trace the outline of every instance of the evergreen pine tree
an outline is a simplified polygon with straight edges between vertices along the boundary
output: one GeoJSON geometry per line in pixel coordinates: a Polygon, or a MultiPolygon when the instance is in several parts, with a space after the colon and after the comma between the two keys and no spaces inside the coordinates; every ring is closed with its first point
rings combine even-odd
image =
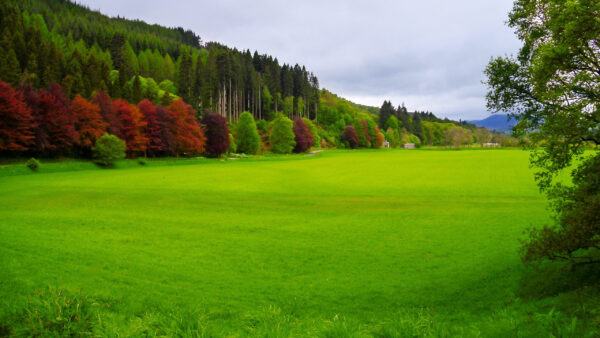
{"type": "Polygon", "coordinates": [[[412,129],[412,133],[420,139],[423,140],[423,136],[421,122],[420,115],[419,113],[415,113],[413,117],[412,129]]]}
{"type": "Polygon", "coordinates": [[[19,84],[21,76],[21,69],[14,50],[10,48],[7,52],[4,48],[0,48],[0,56],[4,62],[0,62],[0,79],[10,84],[15,87],[19,84]]]}
{"type": "Polygon", "coordinates": [[[179,94],[185,102],[189,102],[192,95],[193,82],[192,80],[193,70],[193,66],[192,59],[189,52],[188,48],[183,48],[181,53],[181,57],[179,66],[178,83],[179,94]]]}
{"type": "Polygon", "coordinates": [[[141,83],[140,79],[138,75],[136,75],[133,82],[132,89],[131,98],[134,103],[139,103],[142,99],[142,92],[141,83]]]}

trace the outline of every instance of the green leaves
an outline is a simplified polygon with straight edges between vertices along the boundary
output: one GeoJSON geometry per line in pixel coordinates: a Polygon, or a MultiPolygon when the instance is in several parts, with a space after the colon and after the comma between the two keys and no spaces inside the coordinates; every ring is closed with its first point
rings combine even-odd
{"type": "MultiPolygon", "coordinates": [[[[593,149],[592,162],[597,163],[600,126],[600,19],[600,2],[593,0],[521,0],[516,2],[509,18],[509,23],[523,43],[518,59],[506,57],[491,60],[485,71],[488,86],[487,105],[490,110],[511,112],[519,121],[515,129],[516,134],[520,136],[530,135],[534,144],[543,142],[544,148],[533,150],[531,157],[531,164],[539,170],[534,174],[540,190],[546,192],[556,215],[556,223],[552,226],[530,230],[530,240],[524,243],[523,261],[529,262],[547,259],[563,259],[578,263],[577,252],[591,248],[600,248],[600,242],[590,242],[590,238],[598,238],[600,231],[598,227],[599,189],[582,190],[589,182],[589,175],[584,179],[577,176],[590,168],[588,160],[581,162],[573,159],[582,159],[586,148],[593,149]],[[569,169],[574,162],[579,163],[569,189],[562,184],[561,173],[569,169]]],[[[600,175],[597,164],[593,170],[596,175],[600,175]]]]}
{"type": "Polygon", "coordinates": [[[271,151],[275,153],[279,153],[284,154],[291,153],[294,148],[296,144],[295,139],[295,135],[293,131],[293,121],[281,114],[280,113],[272,122],[270,135],[271,151]]]}
{"type": "Polygon", "coordinates": [[[246,111],[240,115],[238,124],[236,130],[237,151],[241,153],[250,154],[256,154],[260,147],[260,136],[257,129],[256,124],[253,117],[250,113],[246,111]]]}
{"type": "Polygon", "coordinates": [[[121,159],[125,158],[125,153],[126,147],[125,142],[118,138],[117,136],[106,133],[96,141],[96,145],[93,149],[94,158],[94,162],[102,166],[108,167],[113,166],[115,161],[121,159]]]}

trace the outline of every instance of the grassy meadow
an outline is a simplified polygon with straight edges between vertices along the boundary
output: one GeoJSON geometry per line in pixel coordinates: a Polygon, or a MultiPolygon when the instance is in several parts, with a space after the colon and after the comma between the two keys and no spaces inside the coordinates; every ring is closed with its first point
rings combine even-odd
{"type": "Polygon", "coordinates": [[[550,222],[546,199],[537,190],[525,151],[496,149],[456,151],[432,150],[326,151],[313,156],[275,156],[223,161],[206,159],[159,161],[142,166],[133,161],[120,163],[113,171],[74,161],[72,171],[63,162],[44,164],[38,174],[22,166],[0,167],[0,335],[62,335],[75,332],[106,336],[400,336],[594,336],[598,334],[600,300],[598,289],[585,280],[594,273],[589,266],[567,273],[567,267],[552,263],[536,270],[523,266],[519,258],[519,243],[525,228],[550,222]]]}

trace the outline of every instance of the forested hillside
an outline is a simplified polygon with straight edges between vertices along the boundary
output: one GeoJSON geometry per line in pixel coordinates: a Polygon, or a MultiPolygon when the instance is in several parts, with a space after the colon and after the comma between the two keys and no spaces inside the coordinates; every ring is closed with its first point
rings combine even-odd
{"type": "Polygon", "coordinates": [[[409,113],[403,105],[395,108],[387,101],[380,109],[352,103],[320,88],[317,76],[300,65],[280,64],[277,58],[248,50],[242,52],[215,42],[204,43],[193,31],[147,24],[141,21],[112,18],[66,0],[4,0],[0,5],[0,78],[4,89],[0,94],[0,152],[5,156],[64,156],[89,157],[96,140],[105,133],[116,135],[126,143],[128,156],[162,156],[203,154],[205,142],[212,143],[210,127],[201,121],[209,112],[221,116],[221,120],[210,117],[206,120],[224,125],[217,149],[233,152],[241,134],[236,125],[242,112],[248,111],[256,121],[261,140],[259,151],[278,149],[305,149],[295,145],[302,140],[310,140],[307,147],[379,148],[387,139],[393,148],[406,143],[459,146],[481,141],[473,126],[436,118],[433,114],[421,112],[409,113]],[[275,119],[281,123],[288,134],[294,135],[283,148],[278,148],[271,137],[275,119]],[[293,123],[274,118],[279,116],[298,120],[293,123]],[[309,129],[309,135],[299,135],[300,131],[309,129]]]}
{"type": "Polygon", "coordinates": [[[210,109],[228,116],[238,116],[241,111],[248,110],[261,117],[268,113],[284,110],[289,113],[302,115],[315,114],[318,97],[318,79],[299,65],[280,65],[277,59],[267,55],[232,49],[216,43],[202,44],[199,36],[182,28],[171,29],[119,18],[110,18],[64,0],[31,0],[23,1],[7,0],[1,4],[2,56],[7,62],[3,65],[0,76],[14,86],[20,84],[24,73],[36,87],[44,87],[53,82],[60,83],[69,97],[76,95],[90,96],[94,90],[106,90],[113,98],[124,98],[137,103],[144,98],[157,101],[168,92],[179,96],[200,111],[210,109]]]}

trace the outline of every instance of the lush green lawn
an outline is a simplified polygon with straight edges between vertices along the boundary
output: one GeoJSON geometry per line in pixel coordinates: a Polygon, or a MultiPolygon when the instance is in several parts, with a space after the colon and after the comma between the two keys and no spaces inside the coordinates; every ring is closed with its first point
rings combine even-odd
{"type": "Polygon", "coordinates": [[[128,166],[114,170],[95,169],[18,175],[18,170],[0,178],[0,313],[5,331],[32,328],[26,321],[42,314],[28,314],[23,309],[42,309],[62,290],[75,299],[83,297],[92,325],[89,329],[105,335],[203,334],[210,335],[391,335],[439,335],[494,336],[594,334],[598,294],[597,286],[572,290],[573,281],[563,276],[562,270],[535,272],[522,266],[517,253],[524,228],[550,222],[545,200],[538,192],[528,165],[528,153],[518,150],[446,151],[328,151],[315,156],[295,156],[231,161],[191,160],[187,166],[128,166]]]}

